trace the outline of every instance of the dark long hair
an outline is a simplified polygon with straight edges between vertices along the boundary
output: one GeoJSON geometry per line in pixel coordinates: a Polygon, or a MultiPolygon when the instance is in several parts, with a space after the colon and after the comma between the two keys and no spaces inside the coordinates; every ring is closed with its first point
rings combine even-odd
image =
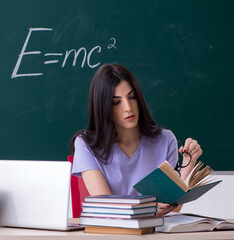
{"type": "Polygon", "coordinates": [[[98,69],[93,78],[91,84],[89,94],[89,125],[86,129],[78,131],[73,137],[70,142],[70,149],[74,155],[74,142],[77,136],[82,137],[91,152],[97,159],[105,164],[108,164],[107,160],[109,156],[116,136],[115,127],[112,118],[113,95],[115,87],[123,80],[127,81],[133,89],[138,103],[139,113],[139,122],[138,120],[140,134],[149,137],[154,137],[160,134],[162,129],[154,121],[149,112],[140,87],[134,75],[126,68],[118,64],[104,64],[98,69]]]}

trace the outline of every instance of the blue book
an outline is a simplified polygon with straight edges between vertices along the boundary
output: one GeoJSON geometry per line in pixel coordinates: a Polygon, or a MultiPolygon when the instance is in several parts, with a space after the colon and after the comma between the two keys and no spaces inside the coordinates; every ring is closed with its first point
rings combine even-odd
{"type": "Polygon", "coordinates": [[[154,195],[142,195],[144,196],[136,195],[98,195],[96,196],[88,196],[84,197],[84,202],[88,202],[105,203],[127,203],[125,204],[132,203],[141,203],[152,202],[156,201],[156,196],[154,195]]]}

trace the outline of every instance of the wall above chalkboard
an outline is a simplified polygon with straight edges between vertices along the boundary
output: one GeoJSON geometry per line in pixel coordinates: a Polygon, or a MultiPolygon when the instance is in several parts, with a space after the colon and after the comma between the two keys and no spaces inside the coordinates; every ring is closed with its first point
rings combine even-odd
{"type": "Polygon", "coordinates": [[[150,0],[146,1],[136,0],[115,0],[111,1],[103,0],[96,1],[92,0],[50,0],[23,1],[7,0],[0,8],[1,35],[0,40],[1,51],[0,60],[0,125],[0,159],[20,159],[65,160],[69,153],[68,144],[70,139],[77,130],[86,127],[88,118],[88,99],[89,85],[93,75],[99,66],[108,62],[117,62],[129,68],[138,79],[153,117],[161,125],[172,130],[178,139],[184,141],[188,136],[197,139],[203,148],[202,160],[216,170],[234,170],[233,110],[234,49],[233,45],[234,37],[233,20],[234,2],[227,0],[222,1],[182,0],[150,0]]]}

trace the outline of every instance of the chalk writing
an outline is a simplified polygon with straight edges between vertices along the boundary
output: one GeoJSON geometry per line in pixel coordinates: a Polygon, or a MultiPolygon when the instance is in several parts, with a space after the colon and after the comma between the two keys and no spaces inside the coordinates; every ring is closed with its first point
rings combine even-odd
{"type": "Polygon", "coordinates": [[[110,40],[113,40],[113,44],[110,44],[106,47],[109,49],[113,48],[114,47],[116,49],[115,43],[116,45],[116,39],[114,38],[110,38],[110,40]]]}
{"type": "MultiPolygon", "coordinates": [[[[43,55],[46,57],[49,56],[61,56],[64,54],[60,53],[47,53],[43,55]]],[[[44,61],[44,64],[58,63],[60,61],[58,60],[52,60],[48,61],[44,61]]]]}
{"type": "Polygon", "coordinates": [[[52,29],[50,28],[31,28],[30,27],[29,32],[25,41],[22,49],[16,64],[12,74],[11,78],[21,77],[28,76],[39,76],[44,74],[42,73],[32,73],[18,74],[18,70],[22,61],[24,55],[35,54],[42,54],[40,53],[42,52],[38,51],[25,52],[27,46],[31,35],[32,31],[52,31],[52,29]]]}
{"type": "MultiPolygon", "coordinates": [[[[45,65],[52,64],[58,64],[62,59],[62,62],[61,67],[64,68],[71,53],[74,57],[73,58],[72,66],[76,66],[77,59],[80,54],[82,54],[83,58],[81,65],[81,69],[85,66],[85,62],[89,68],[95,68],[100,65],[100,61],[95,63],[91,63],[92,55],[95,51],[99,54],[100,54],[102,50],[101,46],[97,45],[98,46],[94,46],[89,52],[85,47],[82,47],[77,50],[74,49],[68,50],[64,53],[45,53],[44,56],[45,58],[49,57],[53,57],[56,59],[49,60],[45,60],[44,63],[45,65]]],[[[42,52],[40,51],[31,51],[27,52],[26,49],[30,41],[30,39],[32,32],[54,31],[53,30],[52,28],[29,28],[29,31],[20,53],[17,61],[11,76],[11,78],[39,76],[43,75],[43,73],[42,72],[38,73],[18,73],[22,62],[25,55],[29,55],[42,54],[42,52]]],[[[116,39],[112,37],[112,38],[109,39],[114,42],[110,44],[106,48],[109,49],[113,48],[117,49],[116,44],[116,39]]]]}

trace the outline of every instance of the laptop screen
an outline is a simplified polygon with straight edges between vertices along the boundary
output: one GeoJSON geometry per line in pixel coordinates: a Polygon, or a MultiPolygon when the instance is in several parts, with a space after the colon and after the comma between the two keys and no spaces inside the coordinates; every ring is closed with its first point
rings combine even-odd
{"type": "Polygon", "coordinates": [[[0,220],[2,226],[27,227],[32,228],[55,229],[62,230],[67,227],[70,190],[71,164],[72,163],[59,161],[32,161],[10,160],[0,160],[0,220]]]}

